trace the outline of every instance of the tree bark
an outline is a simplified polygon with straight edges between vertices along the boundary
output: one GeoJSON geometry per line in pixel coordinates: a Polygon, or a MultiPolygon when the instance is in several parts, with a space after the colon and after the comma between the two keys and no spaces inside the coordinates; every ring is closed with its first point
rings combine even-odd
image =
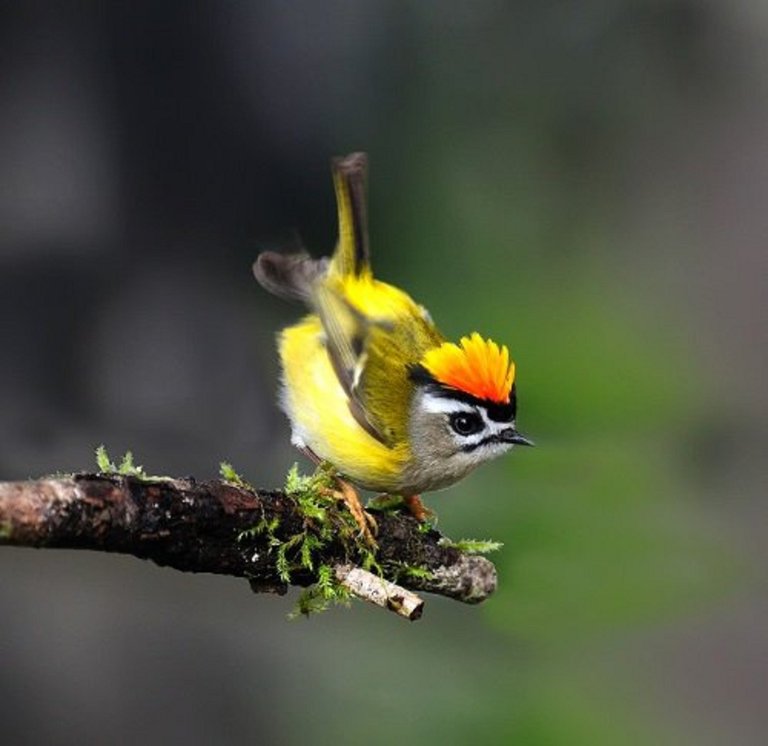
{"type": "MultiPolygon", "coordinates": [[[[289,582],[280,572],[276,547],[300,533],[312,530],[311,521],[302,514],[296,501],[282,491],[253,490],[225,481],[196,482],[192,479],[149,479],[113,474],[80,474],[30,481],[0,483],[0,545],[93,550],[128,554],[185,572],[206,572],[247,578],[254,592],[286,593],[289,584],[307,587],[317,580],[313,570],[298,566],[291,567],[289,582]],[[248,531],[258,525],[272,524],[272,531],[248,531]]],[[[432,592],[467,603],[481,603],[496,589],[495,565],[483,557],[466,555],[447,544],[436,530],[425,528],[409,515],[376,512],[378,546],[375,556],[384,577],[365,578],[358,572],[363,556],[357,543],[336,538],[318,548],[313,567],[323,564],[335,568],[335,577],[357,595],[413,619],[420,617],[423,602],[407,590],[432,592]]]]}

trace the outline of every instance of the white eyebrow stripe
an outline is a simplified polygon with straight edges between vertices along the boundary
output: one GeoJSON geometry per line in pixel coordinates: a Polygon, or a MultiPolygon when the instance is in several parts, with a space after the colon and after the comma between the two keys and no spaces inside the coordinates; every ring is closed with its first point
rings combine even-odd
{"type": "Polygon", "coordinates": [[[497,434],[513,426],[513,422],[500,422],[494,421],[489,419],[484,411],[483,411],[482,415],[485,421],[487,427],[493,434],[497,434]]]}
{"type": "Polygon", "coordinates": [[[510,422],[501,422],[490,419],[484,406],[480,405],[473,405],[466,402],[442,396],[426,393],[422,398],[422,406],[425,411],[433,413],[444,413],[449,414],[458,413],[479,414],[483,420],[484,424],[488,430],[495,432],[499,432],[508,428],[513,424],[510,422]]]}
{"type": "Polygon", "coordinates": [[[448,398],[437,396],[427,393],[422,397],[422,406],[425,411],[433,413],[444,413],[448,414],[459,413],[467,413],[474,414],[478,411],[477,408],[469,404],[448,398]]]}

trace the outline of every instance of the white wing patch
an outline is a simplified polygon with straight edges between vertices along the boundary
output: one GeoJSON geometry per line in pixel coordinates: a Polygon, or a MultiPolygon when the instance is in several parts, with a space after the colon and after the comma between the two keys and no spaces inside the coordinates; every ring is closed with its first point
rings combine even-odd
{"type": "Polygon", "coordinates": [[[353,370],[353,374],[351,388],[353,392],[357,391],[361,378],[368,360],[368,356],[367,352],[363,352],[360,356],[353,370]]]}

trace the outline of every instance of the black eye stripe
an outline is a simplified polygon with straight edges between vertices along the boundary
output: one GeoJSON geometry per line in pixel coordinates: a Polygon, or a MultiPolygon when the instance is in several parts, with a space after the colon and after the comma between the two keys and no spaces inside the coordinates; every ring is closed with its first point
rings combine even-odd
{"type": "Polygon", "coordinates": [[[464,445],[461,447],[461,451],[466,453],[470,453],[485,445],[493,443],[498,443],[499,439],[496,435],[492,435],[486,437],[475,443],[464,445]]]}

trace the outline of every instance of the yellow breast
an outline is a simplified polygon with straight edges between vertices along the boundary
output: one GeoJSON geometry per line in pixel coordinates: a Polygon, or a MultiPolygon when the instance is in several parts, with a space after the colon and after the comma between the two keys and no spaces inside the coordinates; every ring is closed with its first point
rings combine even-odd
{"type": "Polygon", "coordinates": [[[311,314],[299,323],[284,330],[279,338],[279,351],[283,368],[282,404],[292,424],[294,442],[298,445],[305,444],[320,457],[332,463],[343,475],[364,488],[385,492],[397,491],[400,484],[400,477],[410,455],[407,443],[400,443],[390,448],[380,442],[363,429],[350,412],[347,396],[340,384],[329,359],[323,341],[323,331],[319,318],[311,314]]]}

